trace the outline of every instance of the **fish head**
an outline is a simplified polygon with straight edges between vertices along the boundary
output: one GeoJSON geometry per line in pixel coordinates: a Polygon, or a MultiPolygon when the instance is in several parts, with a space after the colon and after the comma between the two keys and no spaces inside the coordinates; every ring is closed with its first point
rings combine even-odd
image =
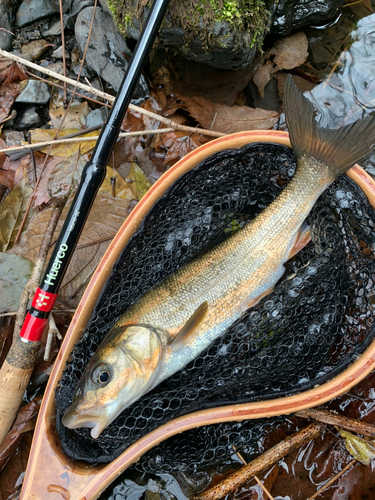
{"type": "Polygon", "coordinates": [[[75,428],[86,427],[91,428],[91,435],[94,439],[125,409],[156,385],[161,368],[163,353],[163,344],[159,334],[155,329],[147,325],[132,325],[121,327],[115,327],[104,340],[91,360],[78,383],[74,393],[72,403],[65,413],[62,420],[63,425],[69,428],[75,428]]]}

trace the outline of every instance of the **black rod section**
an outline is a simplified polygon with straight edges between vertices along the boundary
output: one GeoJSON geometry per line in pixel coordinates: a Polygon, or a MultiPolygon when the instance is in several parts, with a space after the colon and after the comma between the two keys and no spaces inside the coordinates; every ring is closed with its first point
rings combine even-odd
{"type": "Polygon", "coordinates": [[[140,78],[142,70],[147,60],[162,21],[171,0],[155,0],[148,15],[144,28],[138,41],[127,70],[112,107],[110,115],[100,134],[90,160],[83,169],[81,181],[60,234],[40,285],[40,289],[49,293],[56,293],[60,285],[98,190],[104,180],[106,172],[106,167],[119,133],[121,124],[129,105],[132,96],[140,78]]]}

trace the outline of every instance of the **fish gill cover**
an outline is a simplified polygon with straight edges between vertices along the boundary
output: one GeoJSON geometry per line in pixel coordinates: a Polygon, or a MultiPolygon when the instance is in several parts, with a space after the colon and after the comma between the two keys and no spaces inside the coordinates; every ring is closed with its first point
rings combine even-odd
{"type": "MultiPolygon", "coordinates": [[[[251,144],[239,150],[227,150],[214,155],[180,178],[154,206],[140,228],[124,249],[100,297],[83,337],[76,345],[56,391],[57,426],[63,448],[70,457],[93,463],[110,462],[139,438],[172,419],[199,409],[273,398],[298,393],[326,381],[339,373],[364,351],[374,336],[375,297],[373,290],[375,275],[375,212],[358,186],[346,176],[341,176],[319,199],[309,217],[313,241],[287,264],[286,273],[272,292],[231,326],[225,334],[182,370],[160,384],[127,409],[108,426],[96,440],[91,439],[89,428],[67,429],[61,423],[61,416],[70,405],[75,387],[86,365],[107,333],[123,312],[147,290],[203,251],[229,235],[254,217],[278,195],[295,171],[295,159],[292,151],[284,146],[268,144],[251,144]]],[[[211,464],[233,454],[233,444],[238,451],[255,452],[258,439],[277,426],[281,418],[273,418],[212,425],[188,431],[167,440],[147,453],[135,466],[146,471],[190,470],[211,464]]]]}

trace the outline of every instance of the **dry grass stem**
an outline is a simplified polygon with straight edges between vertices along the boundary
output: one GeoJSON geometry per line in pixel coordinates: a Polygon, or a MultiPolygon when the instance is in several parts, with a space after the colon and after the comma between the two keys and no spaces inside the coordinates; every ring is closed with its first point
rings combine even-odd
{"type": "MultiPolygon", "coordinates": [[[[70,84],[107,100],[110,102],[114,101],[115,97],[99,90],[71,79],[52,71],[37,65],[37,64],[27,61],[4,50],[0,49],[0,56],[6,57],[26,66],[30,67],[53,78],[61,81],[65,81],[70,84]]],[[[196,133],[212,137],[221,137],[225,135],[224,133],[204,129],[195,127],[190,127],[178,124],[178,123],[155,113],[146,110],[133,104],[129,104],[129,109],[136,112],[157,120],[173,128],[173,129],[183,131],[189,133],[196,133]]]]}
{"type": "Polygon", "coordinates": [[[324,485],[314,494],[307,500],[313,500],[318,497],[318,496],[335,482],[336,482],[338,478],[342,476],[345,472],[351,468],[357,463],[357,459],[353,459],[338,473],[332,478],[324,485]]]}
{"type": "MultiPolygon", "coordinates": [[[[63,5],[62,0],[59,0],[60,17],[61,35],[61,39],[63,55],[63,74],[66,78],[66,65],[65,46],[65,37],[64,30],[63,9],[63,5]]],[[[67,85],[65,81],[64,83],[64,95],[63,99],[64,105],[65,106],[67,102],[67,85]]]]}
{"type": "Polygon", "coordinates": [[[275,500],[269,491],[259,479],[257,476],[254,476],[254,478],[258,485],[259,485],[266,495],[270,500],[275,500]]]}
{"type": "MultiPolygon", "coordinates": [[[[68,143],[79,143],[95,141],[100,137],[98,136],[91,136],[89,137],[81,137],[64,139],[60,139],[37,143],[34,143],[31,145],[33,149],[40,149],[52,145],[68,143]]],[[[144,135],[153,134],[173,132],[175,130],[172,128],[164,128],[166,129],[149,130],[124,133],[120,133],[118,137],[120,138],[132,136],[140,136],[144,135]]],[[[15,151],[30,150],[30,145],[24,145],[8,148],[0,149],[0,153],[9,153],[15,151]]]]}
{"type": "Polygon", "coordinates": [[[319,436],[324,429],[322,425],[314,423],[288,437],[283,441],[279,443],[248,464],[242,467],[211,488],[208,489],[195,497],[195,500],[215,500],[221,498],[234,491],[243,484],[254,478],[254,476],[277,462],[292,451],[300,447],[319,436]]]}
{"type": "Polygon", "coordinates": [[[375,437],[375,425],[363,422],[333,413],[332,411],[316,409],[312,409],[304,410],[295,413],[295,416],[315,420],[319,422],[336,426],[355,433],[370,437],[375,437]]]}
{"type": "Polygon", "coordinates": [[[51,312],[49,316],[49,327],[47,339],[45,348],[44,357],[44,361],[49,361],[52,343],[53,338],[56,337],[60,340],[62,340],[62,337],[58,329],[54,320],[52,312],[51,312]]]}

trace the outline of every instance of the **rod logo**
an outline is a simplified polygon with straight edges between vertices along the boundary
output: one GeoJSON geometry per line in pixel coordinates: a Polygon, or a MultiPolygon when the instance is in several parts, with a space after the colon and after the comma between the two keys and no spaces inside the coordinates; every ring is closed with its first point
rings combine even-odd
{"type": "Polygon", "coordinates": [[[58,276],[62,263],[68,249],[68,245],[64,244],[61,244],[51,267],[51,268],[50,272],[46,275],[46,279],[44,280],[44,284],[53,286],[57,276],[58,276]]]}

